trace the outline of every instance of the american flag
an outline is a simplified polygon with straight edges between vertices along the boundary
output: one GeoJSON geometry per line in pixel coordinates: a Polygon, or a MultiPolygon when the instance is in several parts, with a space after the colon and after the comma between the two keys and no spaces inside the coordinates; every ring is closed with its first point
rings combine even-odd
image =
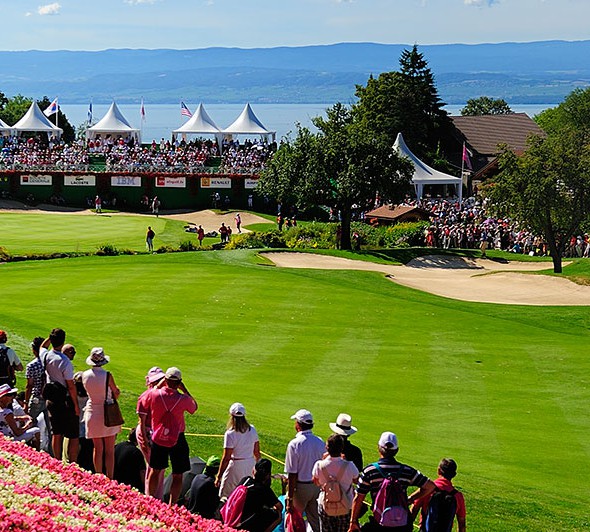
{"type": "Polygon", "coordinates": [[[181,102],[181,116],[193,117],[192,116],[192,114],[189,109],[184,103],[185,102],[181,102]]]}

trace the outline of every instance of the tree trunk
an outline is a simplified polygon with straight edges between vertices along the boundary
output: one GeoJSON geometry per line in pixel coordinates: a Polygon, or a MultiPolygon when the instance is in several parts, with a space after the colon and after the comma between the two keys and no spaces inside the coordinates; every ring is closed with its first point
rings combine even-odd
{"type": "Polygon", "coordinates": [[[546,228],[545,234],[551,255],[553,263],[554,273],[562,274],[562,258],[561,247],[557,244],[553,227],[549,224],[546,228]]]}
{"type": "Polygon", "coordinates": [[[340,208],[341,222],[342,233],[341,238],[341,249],[346,250],[352,250],[351,239],[351,212],[349,208],[340,208]]]}

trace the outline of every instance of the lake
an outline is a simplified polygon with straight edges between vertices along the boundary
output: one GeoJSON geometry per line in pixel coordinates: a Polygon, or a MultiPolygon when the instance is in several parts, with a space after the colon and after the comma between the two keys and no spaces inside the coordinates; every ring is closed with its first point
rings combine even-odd
{"type": "MultiPolygon", "coordinates": [[[[162,137],[170,140],[173,130],[178,128],[189,119],[180,115],[180,104],[173,105],[165,104],[150,104],[145,102],[145,121],[141,120],[139,104],[123,104],[119,105],[120,110],[132,126],[141,129],[143,142],[149,142],[153,139],[159,141],[162,137]]],[[[252,108],[255,114],[266,128],[277,133],[277,140],[290,133],[296,133],[296,122],[315,131],[311,121],[313,117],[325,115],[325,109],[333,104],[253,104],[252,108]]],[[[204,104],[205,109],[216,124],[223,129],[229,126],[241,113],[245,104],[204,104]]],[[[73,104],[61,104],[60,108],[74,127],[86,122],[88,110],[88,105],[73,104]]],[[[548,107],[552,107],[556,104],[523,104],[510,106],[516,112],[524,112],[532,117],[548,107]]],[[[96,122],[102,118],[108,109],[109,105],[93,104],[93,121],[96,122]]],[[[463,105],[450,105],[445,108],[452,115],[458,115],[463,105]]],[[[193,113],[198,104],[185,103],[193,113]]]]}

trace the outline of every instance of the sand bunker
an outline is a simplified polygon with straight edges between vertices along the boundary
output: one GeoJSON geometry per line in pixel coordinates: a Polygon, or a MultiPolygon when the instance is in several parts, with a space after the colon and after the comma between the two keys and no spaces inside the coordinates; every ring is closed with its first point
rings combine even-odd
{"type": "Polygon", "coordinates": [[[528,275],[520,272],[534,271],[551,269],[551,263],[512,262],[504,263],[486,259],[470,259],[441,256],[427,256],[415,259],[404,266],[385,265],[321,255],[287,252],[272,252],[263,254],[279,267],[322,269],[344,269],[380,272],[387,275],[396,283],[441,296],[465,301],[525,305],[590,305],[590,286],[578,285],[567,279],[540,275],[528,275]]]}

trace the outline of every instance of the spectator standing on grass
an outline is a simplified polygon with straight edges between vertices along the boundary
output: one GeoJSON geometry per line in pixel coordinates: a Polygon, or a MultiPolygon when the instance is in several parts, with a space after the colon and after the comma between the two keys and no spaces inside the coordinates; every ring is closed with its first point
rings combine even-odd
{"type": "Polygon", "coordinates": [[[109,362],[111,358],[105,354],[102,347],[94,347],[86,360],[86,364],[92,367],[82,374],[82,383],[88,394],[89,400],[85,408],[84,417],[86,428],[86,438],[92,439],[94,447],[93,460],[95,472],[105,474],[111,480],[114,476],[114,451],[116,436],[121,430],[121,425],[110,427],[105,426],[104,411],[104,404],[117,399],[120,394],[120,389],[116,386],[113,375],[102,368],[109,362]]]}
{"type": "Polygon", "coordinates": [[[241,222],[242,224],[240,213],[236,213],[235,218],[235,222],[238,233],[241,233],[241,222]]]}
{"type": "Polygon", "coordinates": [[[215,485],[219,488],[220,498],[227,498],[243,478],[251,474],[256,463],[260,458],[259,438],[255,428],[246,420],[246,411],[244,405],[236,402],[231,405],[229,411],[230,416],[224,436],[224,448],[221,462],[215,485]]]}
{"type": "Polygon", "coordinates": [[[172,483],[170,489],[169,504],[176,504],[182,487],[183,473],[190,469],[189,447],[184,434],[185,428],[184,413],[194,414],[199,407],[182,381],[182,373],[177,367],[169,367],[166,372],[164,380],[149,392],[146,398],[147,407],[151,416],[153,429],[150,459],[150,464],[151,469],[148,475],[148,484],[149,494],[155,496],[161,472],[167,468],[169,458],[172,466],[172,483]]]}
{"type": "Polygon", "coordinates": [[[383,432],[378,442],[379,460],[365,467],[361,474],[353,503],[349,528],[349,532],[360,530],[359,517],[366,495],[370,493],[373,503],[372,507],[373,513],[368,522],[362,526],[363,532],[375,532],[387,530],[398,532],[412,532],[413,528],[409,506],[420,498],[428,495],[434,490],[435,486],[433,482],[412,467],[401,463],[396,460],[396,456],[399,450],[398,438],[393,432],[383,432]],[[381,487],[386,478],[398,480],[404,499],[404,505],[406,513],[406,524],[394,527],[382,527],[377,520],[375,512],[376,508],[375,501],[381,487]],[[414,491],[408,498],[406,489],[410,486],[416,486],[420,489],[414,491]]]}
{"type": "Polygon", "coordinates": [[[153,251],[153,240],[155,237],[155,233],[151,227],[152,226],[148,226],[146,236],[146,243],[148,250],[148,252],[152,253],[153,251]]]}
{"type": "MultiPolygon", "coordinates": [[[[165,376],[164,371],[158,366],[150,368],[145,378],[147,390],[142,393],[138,399],[136,411],[139,418],[136,433],[138,444],[147,465],[146,472],[145,493],[149,495],[147,479],[151,469],[149,465],[150,461],[151,449],[152,420],[147,401],[149,396],[149,392],[160,383],[165,376]]],[[[154,496],[160,500],[163,495],[163,476],[164,471],[160,471],[160,477],[157,482],[157,487],[154,496]]]]}
{"type": "Polygon", "coordinates": [[[16,383],[15,371],[23,371],[23,365],[14,350],[6,345],[7,339],[6,331],[0,330],[0,384],[9,384],[12,388],[16,383]]]}
{"type": "Polygon", "coordinates": [[[314,483],[322,489],[318,500],[318,509],[321,532],[335,532],[346,531],[349,523],[354,492],[352,485],[358,483],[359,471],[353,463],[342,458],[344,446],[344,437],[339,434],[333,434],[328,439],[326,445],[327,457],[315,463],[312,474],[314,483]],[[331,486],[334,481],[339,484],[340,500],[331,500],[331,497],[336,498],[336,490],[332,490],[331,486]]]}
{"type": "Polygon", "coordinates": [[[67,458],[69,462],[76,462],[79,447],[80,413],[74,379],[73,365],[71,360],[75,355],[75,348],[69,344],[64,345],[66,334],[64,330],[59,328],[54,328],[47,339],[41,344],[39,353],[40,359],[45,369],[47,380],[46,388],[53,389],[53,396],[48,399],[47,406],[49,413],[52,430],[52,445],[55,457],[61,461],[63,454],[63,441],[64,437],[68,438],[67,458]],[[48,350],[50,344],[52,349],[48,350]]]}
{"type": "Polygon", "coordinates": [[[223,221],[219,229],[220,239],[221,243],[226,243],[228,240],[228,228],[223,221]]]}
{"type": "Polygon", "coordinates": [[[197,236],[199,243],[199,247],[202,247],[202,242],[205,236],[205,234],[204,230],[201,225],[199,225],[197,231],[197,236]]]}
{"type": "Polygon", "coordinates": [[[314,424],[312,414],[308,410],[300,409],[290,418],[295,420],[296,437],[290,441],[287,447],[285,462],[285,472],[288,476],[286,504],[286,511],[290,512],[295,509],[302,514],[305,512],[310,526],[314,532],[320,532],[317,499],[321,489],[313,483],[312,474],[313,466],[317,461],[322,459],[325,449],[324,442],[312,432],[314,424]]]}
{"type": "Polygon", "coordinates": [[[343,455],[345,459],[355,464],[359,472],[363,470],[363,458],[361,449],[350,442],[349,437],[357,432],[357,428],[351,425],[352,420],[351,416],[345,413],[338,414],[338,416],[335,423],[330,423],[329,426],[333,433],[341,435],[343,438],[343,455]]]}
{"type": "Polygon", "coordinates": [[[38,418],[43,415],[41,441],[42,449],[52,455],[51,442],[51,430],[46,401],[41,394],[46,381],[44,368],[39,357],[39,350],[44,339],[41,337],[35,337],[30,345],[35,358],[26,365],[25,374],[27,381],[25,392],[25,410],[31,417],[35,425],[39,424],[38,418]]]}
{"type": "Polygon", "coordinates": [[[94,202],[95,209],[95,213],[98,214],[102,212],[102,200],[100,196],[98,195],[96,195],[94,202]]]}
{"type": "Polygon", "coordinates": [[[420,511],[420,532],[434,532],[440,530],[452,530],[453,522],[456,516],[458,527],[458,532],[466,532],[466,512],[464,495],[454,487],[452,480],[457,474],[457,463],[452,459],[443,457],[438,467],[438,478],[434,481],[435,491],[431,494],[417,500],[413,508],[414,517],[420,511]]]}

